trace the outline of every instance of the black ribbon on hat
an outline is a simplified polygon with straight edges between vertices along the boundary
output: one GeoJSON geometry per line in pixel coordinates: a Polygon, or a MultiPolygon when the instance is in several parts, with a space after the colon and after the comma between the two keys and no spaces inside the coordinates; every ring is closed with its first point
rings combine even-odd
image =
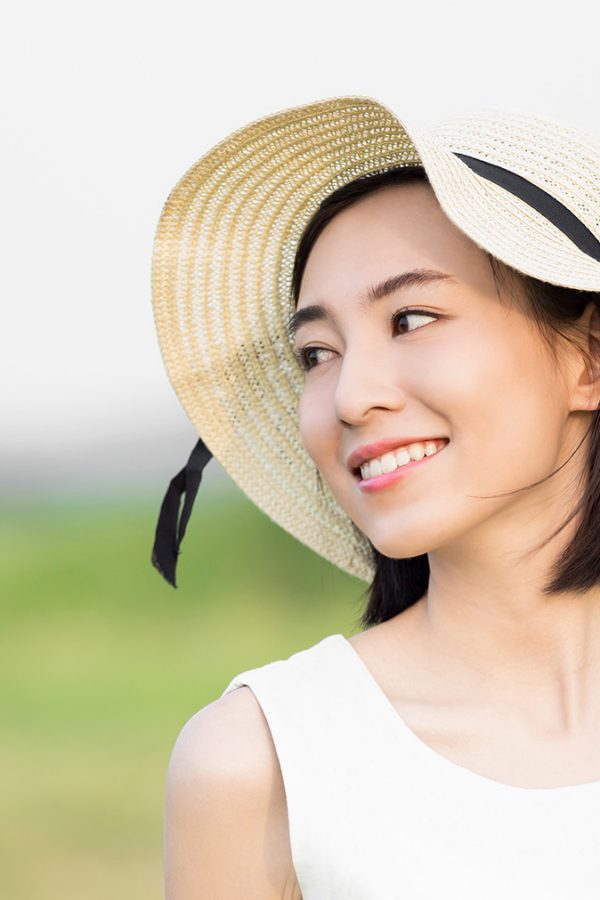
{"type": "Polygon", "coordinates": [[[200,438],[194,448],[185,466],[170,482],[162,503],[156,528],[151,560],[156,569],[173,587],[177,587],[175,580],[177,559],[198,489],[202,479],[203,469],[214,455],[200,438]],[[185,497],[181,516],[178,521],[181,499],[185,493],[185,497]]]}
{"type": "MultiPolygon", "coordinates": [[[[175,588],[176,562],[202,476],[202,471],[213,455],[200,438],[193,450],[185,467],[171,480],[161,506],[152,553],[152,563],[163,577],[175,588]],[[181,516],[178,521],[181,499],[185,493],[185,498],[181,516]]],[[[465,154],[454,152],[455,156],[479,176],[502,187],[536,210],[564,234],[584,253],[600,263],[600,241],[577,216],[553,196],[521,176],[502,167],[465,154]]]]}
{"type": "Polygon", "coordinates": [[[502,187],[529,205],[565,234],[583,253],[600,262],[600,242],[584,223],[557,199],[520,175],[492,163],[454,151],[455,156],[459,158],[476,174],[502,187]]]}

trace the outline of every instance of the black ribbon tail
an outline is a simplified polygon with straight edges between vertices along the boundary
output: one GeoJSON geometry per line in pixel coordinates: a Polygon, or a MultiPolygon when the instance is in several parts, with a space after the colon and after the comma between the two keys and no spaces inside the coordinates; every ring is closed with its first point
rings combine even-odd
{"type": "Polygon", "coordinates": [[[186,465],[170,482],[162,503],[156,528],[151,560],[153,565],[169,584],[177,588],[175,579],[177,560],[198,489],[202,479],[203,469],[214,455],[200,438],[192,451],[186,465]],[[185,494],[183,508],[179,519],[181,497],[185,494]]]}

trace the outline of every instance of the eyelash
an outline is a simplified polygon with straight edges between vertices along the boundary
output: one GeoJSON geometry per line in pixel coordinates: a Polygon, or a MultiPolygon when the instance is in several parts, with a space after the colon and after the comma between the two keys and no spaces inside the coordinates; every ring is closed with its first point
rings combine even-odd
{"type": "MultiPolygon", "coordinates": [[[[315,345],[311,345],[294,350],[294,354],[304,372],[307,372],[321,364],[317,363],[309,365],[308,352],[316,350],[327,350],[330,348],[323,348],[315,345]]],[[[437,320],[441,317],[429,311],[417,308],[403,308],[393,314],[391,321],[395,323],[398,318],[413,314],[422,315],[433,318],[437,320]]],[[[406,333],[410,333],[426,326],[419,326],[406,333]]]]}

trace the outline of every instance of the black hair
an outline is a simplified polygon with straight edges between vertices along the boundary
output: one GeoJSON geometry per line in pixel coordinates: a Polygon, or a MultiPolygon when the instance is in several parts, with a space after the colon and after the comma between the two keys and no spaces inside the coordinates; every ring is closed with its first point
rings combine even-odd
{"type": "MultiPolygon", "coordinates": [[[[587,436],[591,434],[587,452],[586,489],[563,523],[543,542],[542,547],[563,530],[577,514],[581,517],[574,536],[552,567],[549,580],[544,586],[544,593],[548,596],[570,590],[584,592],[600,582],[600,422],[598,411],[594,411],[591,423],[584,437],[572,455],[577,452],[587,436]]],[[[600,292],[584,291],[550,284],[519,272],[487,253],[500,298],[499,284],[509,288],[509,294],[514,297],[514,288],[520,288],[526,303],[526,311],[538,327],[554,359],[558,361],[557,336],[574,344],[573,331],[578,329],[575,324],[591,301],[600,313],[600,292]]],[[[369,540],[375,571],[374,578],[366,591],[367,602],[359,624],[366,627],[385,621],[411,606],[424,595],[428,587],[430,570],[427,552],[416,557],[395,559],[385,556],[369,540]]],[[[292,280],[292,299],[296,307],[306,262],[317,238],[335,215],[362,197],[384,186],[417,181],[429,183],[425,170],[419,165],[408,165],[382,172],[366,175],[340,187],[323,200],[304,230],[295,255],[292,280]]],[[[584,347],[578,344],[591,370],[593,364],[591,356],[584,347]]]]}

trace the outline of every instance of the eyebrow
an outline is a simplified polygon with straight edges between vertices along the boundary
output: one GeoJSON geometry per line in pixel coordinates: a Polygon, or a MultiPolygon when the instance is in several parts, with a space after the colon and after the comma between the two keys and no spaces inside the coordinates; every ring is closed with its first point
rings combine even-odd
{"type": "MultiPolygon", "coordinates": [[[[363,299],[359,301],[358,305],[360,309],[368,310],[378,301],[388,296],[392,293],[416,285],[421,285],[444,281],[456,281],[455,277],[437,270],[423,269],[416,269],[392,276],[368,288],[363,299]]],[[[286,327],[290,338],[294,338],[299,328],[310,322],[324,320],[332,324],[337,321],[332,311],[322,304],[313,304],[296,311],[289,319],[286,327]]]]}

